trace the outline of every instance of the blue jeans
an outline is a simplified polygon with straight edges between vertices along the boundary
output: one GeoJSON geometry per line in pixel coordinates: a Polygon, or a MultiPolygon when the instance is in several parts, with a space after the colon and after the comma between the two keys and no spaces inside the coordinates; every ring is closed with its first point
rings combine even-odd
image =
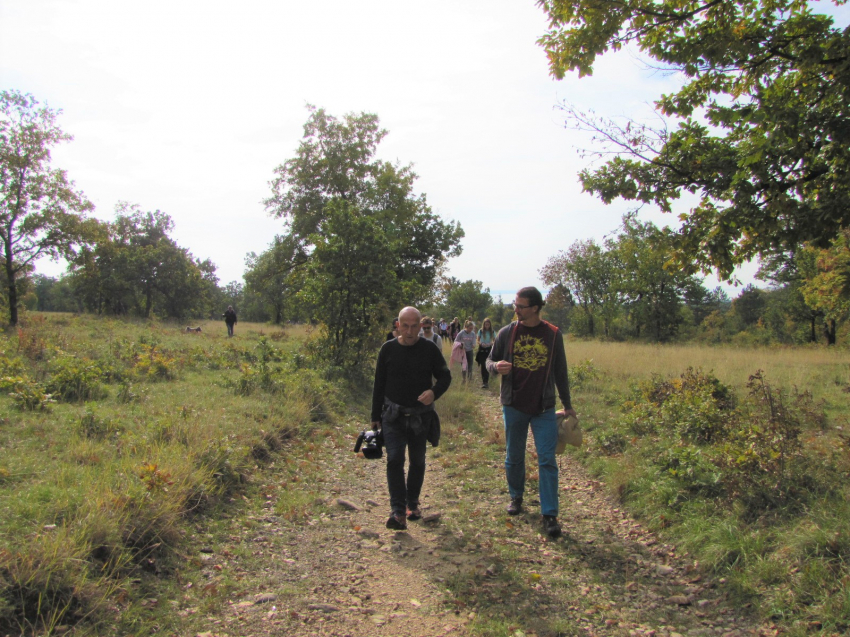
{"type": "Polygon", "coordinates": [[[402,417],[390,424],[383,424],[382,428],[387,457],[386,473],[392,513],[406,515],[406,508],[414,508],[418,505],[426,468],[426,452],[427,432],[417,435],[406,423],[407,419],[402,417]],[[404,469],[406,448],[409,452],[409,464],[406,485],[404,469]]]}
{"type": "Polygon", "coordinates": [[[503,405],[506,441],[506,455],[505,466],[510,498],[523,498],[525,483],[525,455],[529,424],[532,431],[538,456],[539,474],[539,496],[542,515],[558,516],[558,467],[555,454],[558,432],[554,406],[538,415],[532,416],[515,409],[508,405],[503,405]]]}

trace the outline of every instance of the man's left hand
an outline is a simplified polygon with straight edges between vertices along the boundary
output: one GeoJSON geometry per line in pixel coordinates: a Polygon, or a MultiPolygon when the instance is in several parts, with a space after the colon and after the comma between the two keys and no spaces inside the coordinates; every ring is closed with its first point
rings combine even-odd
{"type": "Polygon", "coordinates": [[[421,403],[426,406],[432,404],[435,400],[435,395],[432,389],[428,389],[421,394],[417,399],[421,403]]]}

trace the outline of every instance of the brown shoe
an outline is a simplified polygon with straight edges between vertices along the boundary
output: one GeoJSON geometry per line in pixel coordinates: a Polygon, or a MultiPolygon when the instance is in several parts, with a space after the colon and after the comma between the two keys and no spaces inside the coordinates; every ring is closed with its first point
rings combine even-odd
{"type": "Polygon", "coordinates": [[[393,513],[387,521],[386,526],[388,529],[397,530],[407,530],[407,525],[405,515],[397,513],[393,513]]]}
{"type": "Polygon", "coordinates": [[[419,505],[415,505],[407,510],[407,519],[413,521],[418,520],[422,518],[422,514],[419,505]]]}

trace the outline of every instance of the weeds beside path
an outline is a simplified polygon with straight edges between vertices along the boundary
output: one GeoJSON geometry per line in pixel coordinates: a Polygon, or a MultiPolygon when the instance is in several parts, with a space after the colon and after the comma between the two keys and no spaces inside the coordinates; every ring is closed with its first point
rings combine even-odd
{"type": "Polygon", "coordinates": [[[527,512],[510,520],[504,510],[507,500],[503,474],[503,435],[497,399],[483,392],[476,421],[445,431],[440,448],[430,449],[423,504],[425,516],[440,514],[433,522],[411,522],[407,532],[392,532],[383,527],[389,510],[383,462],[354,457],[347,428],[335,441],[293,441],[274,465],[257,475],[264,481],[245,502],[245,513],[218,522],[216,527],[195,538],[197,558],[204,563],[200,581],[183,583],[184,597],[173,602],[189,634],[220,635],[367,636],[493,635],[498,636],[612,635],[698,636],[775,635],[775,629],[759,626],[746,610],[731,607],[721,586],[684,554],[658,540],[627,515],[569,455],[561,457],[561,519],[565,534],[554,542],[539,534],[534,460],[530,451],[527,512]]]}

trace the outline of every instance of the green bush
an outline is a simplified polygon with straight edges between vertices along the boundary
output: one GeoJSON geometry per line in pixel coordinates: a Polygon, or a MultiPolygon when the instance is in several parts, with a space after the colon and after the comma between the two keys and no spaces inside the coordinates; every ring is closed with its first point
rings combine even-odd
{"type": "Polygon", "coordinates": [[[121,425],[108,418],[98,416],[92,406],[87,406],[86,410],[80,417],[78,423],[78,430],[84,438],[98,440],[120,434],[123,428],[121,425]]]}
{"type": "Polygon", "coordinates": [[[96,400],[105,396],[106,392],[100,380],[104,372],[98,364],[90,360],[70,355],[64,355],[53,360],[49,366],[50,376],[46,384],[47,391],[54,395],[60,400],[68,402],[91,400],[96,400]]]}
{"type": "Polygon", "coordinates": [[[12,379],[4,378],[3,383],[7,385],[11,382],[11,390],[10,394],[16,407],[23,411],[49,411],[52,405],[56,402],[52,395],[46,392],[44,388],[39,384],[27,378],[18,378],[12,379]]]}

